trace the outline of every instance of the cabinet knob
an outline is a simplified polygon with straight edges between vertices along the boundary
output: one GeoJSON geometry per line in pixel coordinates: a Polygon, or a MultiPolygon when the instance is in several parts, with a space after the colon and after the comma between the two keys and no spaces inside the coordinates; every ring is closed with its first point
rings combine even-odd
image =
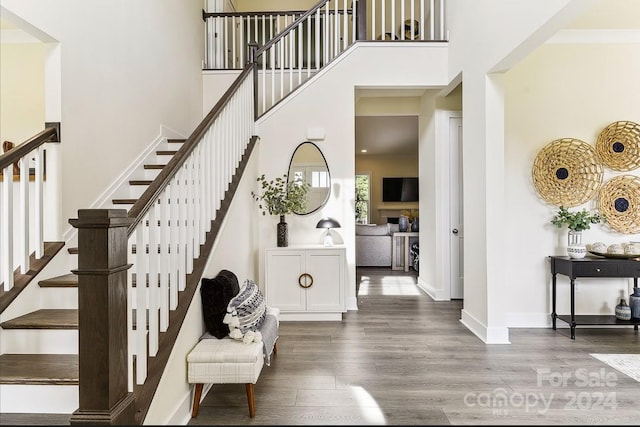
{"type": "Polygon", "coordinates": [[[599,272],[602,270],[600,268],[596,268],[596,271],[599,272]]]}
{"type": "MultiPolygon", "coordinates": [[[[302,273],[298,278],[299,286],[306,289],[306,288],[310,288],[313,284],[313,278],[310,274],[306,273],[302,273]],[[309,281],[308,285],[303,284],[303,278],[307,278],[310,280],[309,281]]],[[[306,279],[305,282],[307,282],[306,279]]]]}

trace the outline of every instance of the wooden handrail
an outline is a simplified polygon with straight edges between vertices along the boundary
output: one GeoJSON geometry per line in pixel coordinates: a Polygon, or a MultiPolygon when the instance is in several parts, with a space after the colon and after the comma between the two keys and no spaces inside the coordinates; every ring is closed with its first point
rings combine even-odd
{"type": "Polygon", "coordinates": [[[207,115],[190,135],[182,146],[134,204],[128,212],[128,217],[135,219],[128,228],[127,235],[131,236],[137,225],[148,211],[156,202],[158,198],[174,176],[187,159],[189,154],[193,151],[210,126],[215,120],[221,112],[223,108],[239,88],[247,76],[256,66],[255,62],[254,64],[247,64],[242,72],[207,115]]]}
{"type": "Polygon", "coordinates": [[[203,10],[203,20],[213,17],[254,17],[271,16],[294,15],[300,15],[306,12],[305,10],[285,11],[271,11],[249,12],[207,12],[203,10]]]}
{"type": "Polygon", "coordinates": [[[289,33],[292,29],[296,27],[309,16],[315,13],[319,9],[331,0],[322,0],[298,18],[275,37],[256,51],[255,54],[255,58],[262,55],[265,51],[274,45],[278,42],[289,33]]]}
{"type": "Polygon", "coordinates": [[[6,153],[0,154],[0,170],[2,170],[28,154],[46,142],[59,142],[58,133],[56,127],[51,127],[45,129],[26,141],[16,146],[6,153]]]}

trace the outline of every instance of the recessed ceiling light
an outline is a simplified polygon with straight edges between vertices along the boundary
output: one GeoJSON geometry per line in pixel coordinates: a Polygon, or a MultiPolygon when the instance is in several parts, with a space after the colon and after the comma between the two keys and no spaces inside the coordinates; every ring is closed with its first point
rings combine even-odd
{"type": "Polygon", "coordinates": [[[367,151],[367,149],[363,149],[362,148],[361,153],[366,153],[367,151]]]}

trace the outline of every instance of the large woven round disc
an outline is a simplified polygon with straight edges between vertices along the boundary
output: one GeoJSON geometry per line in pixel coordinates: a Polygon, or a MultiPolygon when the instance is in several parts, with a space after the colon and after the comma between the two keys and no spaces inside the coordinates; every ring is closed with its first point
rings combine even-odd
{"type": "Polygon", "coordinates": [[[616,171],[629,171],[640,167],[640,125],[630,121],[619,121],[610,124],[601,132],[596,143],[596,150],[597,154],[605,165],[616,171]]]}
{"type": "Polygon", "coordinates": [[[550,204],[557,206],[571,207],[583,204],[595,196],[603,182],[603,167],[596,155],[594,148],[585,142],[577,139],[564,138],[553,141],[540,150],[534,161],[532,171],[533,183],[539,195],[550,204]]]}
{"type": "Polygon", "coordinates": [[[598,206],[599,213],[606,218],[607,225],[614,230],[624,233],[640,233],[640,177],[632,175],[621,175],[608,180],[602,187],[600,191],[598,206]]]}

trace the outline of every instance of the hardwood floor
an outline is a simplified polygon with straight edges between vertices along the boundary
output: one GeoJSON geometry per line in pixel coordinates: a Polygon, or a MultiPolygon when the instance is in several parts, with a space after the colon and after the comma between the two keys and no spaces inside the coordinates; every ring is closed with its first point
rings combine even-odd
{"type": "MultiPolygon", "coordinates": [[[[576,340],[569,339],[569,329],[511,329],[509,345],[486,345],[459,323],[462,301],[434,302],[417,288],[415,274],[369,268],[357,270],[359,311],[346,313],[343,322],[281,322],[278,353],[264,369],[255,387],[256,417],[249,418],[244,385],[213,385],[200,407],[199,415],[190,425],[460,425],[639,425],[640,383],[592,357],[590,353],[640,353],[640,335],[632,329],[577,329],[576,340]]],[[[2,414],[0,424],[41,424],[43,417],[32,423],[11,414],[2,414]]],[[[53,424],[60,419],[52,419],[47,424],[53,424]]]]}
{"type": "Polygon", "coordinates": [[[387,269],[358,269],[359,311],[346,314],[343,322],[282,322],[278,344],[279,351],[269,367],[265,367],[255,388],[256,418],[250,419],[243,385],[215,385],[201,404],[199,415],[189,425],[358,425],[381,424],[406,425],[481,424],[494,425],[639,424],[640,383],[593,358],[589,353],[639,353],[640,335],[632,329],[578,329],[576,340],[570,340],[568,329],[512,329],[510,333],[511,345],[486,345],[459,323],[462,301],[434,302],[416,287],[416,277],[387,269]]]}

